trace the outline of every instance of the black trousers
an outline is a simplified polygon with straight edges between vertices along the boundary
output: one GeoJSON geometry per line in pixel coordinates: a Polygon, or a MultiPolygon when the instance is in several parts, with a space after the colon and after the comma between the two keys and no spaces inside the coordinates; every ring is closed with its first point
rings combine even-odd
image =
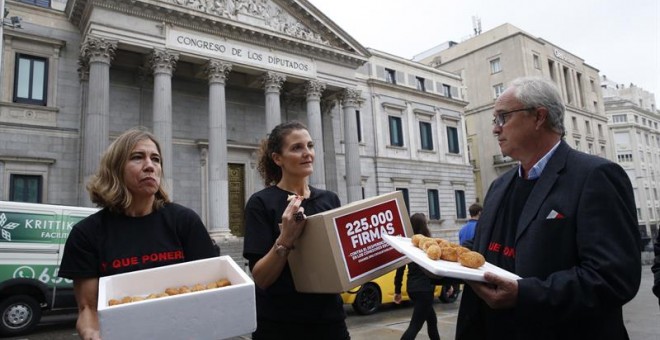
{"type": "Polygon", "coordinates": [[[345,340],[350,340],[350,336],[344,320],[325,323],[306,323],[286,322],[266,320],[257,320],[257,330],[252,335],[252,340],[345,340]]]}
{"type": "Polygon", "coordinates": [[[440,340],[437,324],[437,317],[433,305],[433,291],[428,292],[408,292],[408,294],[413,303],[413,314],[409,325],[407,329],[401,337],[402,340],[414,340],[425,322],[427,323],[427,330],[430,340],[440,340]]]}

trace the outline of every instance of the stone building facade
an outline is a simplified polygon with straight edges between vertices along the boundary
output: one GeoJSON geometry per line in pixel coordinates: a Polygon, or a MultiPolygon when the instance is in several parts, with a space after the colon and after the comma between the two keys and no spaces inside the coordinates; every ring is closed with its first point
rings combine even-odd
{"type": "Polygon", "coordinates": [[[116,0],[22,1],[6,0],[7,11],[22,18],[22,27],[5,27],[3,34],[0,104],[0,200],[26,200],[65,205],[91,205],[83,184],[96,169],[102,152],[116,136],[130,127],[143,126],[154,132],[162,146],[165,179],[174,200],[195,210],[204,220],[212,236],[239,259],[244,205],[250,195],[264,187],[256,169],[258,144],[277,123],[297,119],[307,124],[316,144],[315,171],[309,184],[337,192],[342,202],[347,203],[400,188],[408,190],[411,212],[429,212],[429,204],[440,213],[436,228],[454,230],[462,221],[464,204],[455,197],[457,190],[468,203],[475,198],[467,157],[462,112],[465,102],[458,89],[461,81],[459,76],[366,49],[306,0],[116,0]],[[394,76],[428,78],[427,91],[418,90],[406,77],[395,86],[382,80],[384,67],[402,72],[394,76]],[[391,147],[388,114],[401,118],[402,134],[395,136],[404,144],[391,147]],[[420,147],[418,121],[429,121],[430,127],[424,124],[425,141],[433,144],[431,151],[420,147]],[[447,147],[447,128],[453,128],[451,152],[447,147]],[[437,191],[429,202],[427,189],[437,191]]]}
{"type": "Polygon", "coordinates": [[[657,109],[655,95],[633,84],[627,85],[615,82],[603,75],[601,79],[601,85],[606,113],[608,117],[609,134],[613,142],[614,158],[626,171],[632,183],[637,207],[638,223],[641,235],[649,248],[657,235],[660,222],[660,174],[657,169],[660,169],[660,113],[657,109]]]}
{"type": "Polygon", "coordinates": [[[463,90],[469,103],[465,110],[467,137],[470,159],[474,167],[477,197],[482,200],[491,182],[501,174],[517,164],[508,157],[503,157],[492,133],[492,115],[496,98],[504,91],[513,79],[524,76],[539,76],[552,79],[559,89],[566,105],[565,124],[566,131],[565,140],[572,146],[579,150],[611,159],[612,155],[607,129],[607,123],[600,86],[598,70],[588,64],[581,58],[544,39],[533,36],[510,24],[506,23],[459,43],[450,42],[417,55],[414,60],[460,75],[463,79],[463,90]]]}

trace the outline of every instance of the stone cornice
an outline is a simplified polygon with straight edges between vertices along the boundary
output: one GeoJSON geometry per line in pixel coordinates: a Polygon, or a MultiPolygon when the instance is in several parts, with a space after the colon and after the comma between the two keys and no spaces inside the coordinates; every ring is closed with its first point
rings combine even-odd
{"type": "MultiPolygon", "coordinates": [[[[265,47],[304,55],[334,63],[357,68],[366,62],[369,52],[358,44],[358,51],[350,45],[343,42],[339,38],[328,40],[329,45],[325,45],[319,42],[310,41],[283,33],[237,21],[224,17],[184,7],[170,0],[70,0],[67,4],[65,11],[70,22],[77,26],[83,31],[89,26],[88,22],[91,9],[95,6],[104,8],[130,15],[210,34],[221,36],[240,41],[265,47]]],[[[317,19],[313,18],[297,2],[309,4],[300,0],[277,0],[276,3],[299,9],[293,17],[316,29],[324,26],[317,19]]],[[[322,31],[327,35],[331,33],[325,27],[322,31]]]]}
{"type": "Polygon", "coordinates": [[[421,91],[414,88],[409,87],[401,85],[394,84],[380,80],[371,78],[367,80],[367,84],[373,86],[374,88],[389,89],[394,91],[401,92],[411,95],[427,98],[436,101],[440,101],[457,105],[461,107],[465,107],[469,102],[453,98],[446,97],[435,93],[421,91]]]}

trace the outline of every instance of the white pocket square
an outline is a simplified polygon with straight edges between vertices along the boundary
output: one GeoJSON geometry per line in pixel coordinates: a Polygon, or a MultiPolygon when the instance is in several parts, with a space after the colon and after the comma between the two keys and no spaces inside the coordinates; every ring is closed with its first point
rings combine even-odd
{"type": "Polygon", "coordinates": [[[554,210],[552,210],[548,215],[546,218],[547,219],[562,219],[565,217],[562,214],[554,210]]]}

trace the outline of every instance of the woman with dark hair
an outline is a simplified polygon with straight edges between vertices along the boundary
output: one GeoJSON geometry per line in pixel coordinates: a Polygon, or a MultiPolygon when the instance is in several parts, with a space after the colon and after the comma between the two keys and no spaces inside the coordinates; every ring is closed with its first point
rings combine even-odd
{"type": "MultiPolygon", "coordinates": [[[[413,314],[409,326],[402,336],[402,340],[416,339],[415,338],[425,322],[427,323],[427,329],[428,335],[431,340],[440,340],[437,324],[437,317],[433,305],[435,285],[430,277],[427,276],[420,266],[413,262],[408,264],[407,287],[407,292],[413,303],[413,314]]],[[[421,234],[428,237],[431,237],[427,224],[426,216],[422,213],[415,213],[410,218],[414,234],[421,234]]],[[[406,265],[397,269],[395,277],[395,291],[394,300],[397,304],[401,302],[401,289],[403,276],[406,265]]]]}
{"type": "Polygon", "coordinates": [[[339,207],[340,201],[335,193],[309,186],[308,177],[313,173],[314,144],[305,125],[295,120],[277,125],[261,145],[258,168],[267,188],[253,194],[247,202],[245,210],[245,234],[243,256],[248,260],[256,288],[257,329],[252,335],[253,340],[270,339],[351,339],[346,326],[342,299],[339,294],[322,294],[300,293],[296,291],[287,260],[288,253],[295,250],[293,244],[305,227],[305,214],[311,215],[339,207]]]}
{"type": "Polygon", "coordinates": [[[131,129],[119,136],[108,148],[102,158],[98,171],[90,180],[87,185],[91,200],[102,209],[77,223],[73,228],[67,240],[58,276],[73,279],[75,297],[78,304],[79,313],[76,327],[81,339],[100,339],[97,309],[98,284],[100,277],[211,257],[216,255],[211,238],[198,215],[190,209],[171,202],[162,184],[162,161],[159,144],[151,133],[138,129],[131,129]],[[124,259],[136,259],[131,262],[124,259]]]}

